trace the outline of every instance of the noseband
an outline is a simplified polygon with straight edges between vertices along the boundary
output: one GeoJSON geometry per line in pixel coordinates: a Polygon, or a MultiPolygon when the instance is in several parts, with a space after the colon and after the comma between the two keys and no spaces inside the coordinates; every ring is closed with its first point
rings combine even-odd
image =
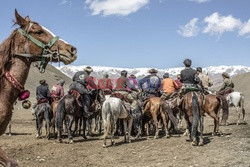
{"type": "Polygon", "coordinates": [[[43,49],[42,55],[23,54],[15,54],[16,56],[20,56],[28,58],[40,58],[40,65],[37,61],[34,65],[36,67],[37,67],[40,73],[44,73],[45,71],[45,69],[49,61],[52,61],[52,59],[58,59],[60,62],[60,57],[59,50],[52,52],[50,49],[55,43],[59,38],[58,36],[53,37],[47,44],[45,44],[35,38],[29,34],[28,35],[28,30],[30,29],[33,24],[34,23],[30,23],[29,27],[27,31],[22,30],[24,29],[19,28],[18,31],[19,33],[31,41],[38,46],[43,49]]]}

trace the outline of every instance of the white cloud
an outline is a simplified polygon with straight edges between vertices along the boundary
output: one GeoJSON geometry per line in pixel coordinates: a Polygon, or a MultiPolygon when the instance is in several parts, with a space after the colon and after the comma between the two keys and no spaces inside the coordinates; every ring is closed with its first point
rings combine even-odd
{"type": "Polygon", "coordinates": [[[194,18],[191,20],[185,25],[180,27],[180,28],[177,32],[183,36],[186,37],[190,37],[197,36],[200,29],[197,25],[198,19],[199,18],[194,18]]]}
{"type": "Polygon", "coordinates": [[[207,26],[204,28],[203,33],[208,33],[212,35],[220,35],[224,33],[224,32],[228,32],[237,30],[241,25],[242,24],[240,20],[235,18],[230,15],[226,16],[220,16],[217,12],[207,17],[205,17],[204,22],[207,23],[207,26]]]}
{"type": "Polygon", "coordinates": [[[197,3],[202,3],[210,1],[211,0],[190,0],[188,1],[193,1],[197,3]]]}
{"type": "Polygon", "coordinates": [[[135,12],[149,3],[149,0],[85,0],[85,4],[87,4],[88,8],[92,11],[92,15],[97,15],[101,14],[105,16],[112,15],[118,15],[125,16],[135,12]]]}
{"type": "Polygon", "coordinates": [[[242,24],[242,25],[239,31],[239,35],[241,36],[248,35],[249,37],[250,33],[250,20],[249,18],[248,22],[242,24]]]}

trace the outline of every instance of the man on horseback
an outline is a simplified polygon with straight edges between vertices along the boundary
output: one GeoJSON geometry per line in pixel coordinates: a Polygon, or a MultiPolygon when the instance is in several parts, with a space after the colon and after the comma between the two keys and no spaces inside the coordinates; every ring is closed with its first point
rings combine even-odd
{"type": "Polygon", "coordinates": [[[89,116],[93,113],[89,112],[90,104],[90,98],[89,94],[92,93],[88,91],[87,86],[90,88],[93,87],[95,87],[93,81],[92,83],[90,82],[94,80],[93,79],[93,78],[89,76],[90,74],[93,70],[92,68],[88,66],[89,67],[84,68],[84,71],[80,71],[76,72],[76,73],[73,77],[73,82],[69,87],[69,91],[74,90],[80,93],[82,102],[83,110],[84,108],[84,113],[89,116]]]}
{"type": "Polygon", "coordinates": [[[127,88],[130,87],[128,88],[132,91],[138,92],[139,90],[139,89],[132,85],[129,81],[127,77],[127,72],[128,71],[124,70],[122,71],[121,72],[121,77],[117,79],[117,84],[115,89],[116,91],[116,93],[118,93],[122,94],[125,98],[131,105],[131,109],[133,110],[137,108],[137,98],[132,95],[133,94],[129,92],[127,88]]]}
{"type": "Polygon", "coordinates": [[[197,67],[196,70],[198,74],[199,79],[200,77],[200,82],[199,84],[201,87],[203,91],[203,93],[208,94],[208,87],[212,86],[213,84],[211,80],[210,79],[207,74],[203,73],[202,74],[202,69],[201,67],[197,67]]]}
{"type": "Polygon", "coordinates": [[[104,74],[102,79],[98,80],[98,89],[101,89],[103,91],[104,95],[108,95],[112,93],[113,87],[113,85],[111,79],[110,79],[108,74],[106,73],[104,74]]]}
{"type": "Polygon", "coordinates": [[[157,97],[159,96],[159,92],[161,85],[161,79],[157,76],[157,72],[159,72],[155,69],[151,69],[147,72],[151,74],[149,75],[148,75],[142,79],[141,79],[139,83],[139,87],[142,89],[143,93],[143,100],[146,100],[148,96],[153,95],[153,96],[157,96],[157,97]]]}
{"type": "Polygon", "coordinates": [[[226,95],[234,91],[234,84],[230,78],[230,76],[225,72],[222,73],[223,80],[223,84],[220,89],[219,92],[220,95],[226,95]]]}
{"type": "Polygon", "coordinates": [[[192,68],[191,67],[192,61],[189,59],[185,59],[183,63],[185,65],[185,69],[182,70],[180,74],[181,75],[181,79],[180,80],[182,83],[183,84],[181,93],[184,94],[185,94],[190,91],[198,91],[199,89],[197,85],[200,81],[199,77],[198,76],[197,71],[192,68]]]}
{"type": "Polygon", "coordinates": [[[65,81],[62,79],[60,79],[57,84],[53,86],[50,93],[51,93],[51,96],[52,100],[58,99],[59,101],[64,95],[64,90],[63,85],[64,87],[65,81]]]}
{"type": "Polygon", "coordinates": [[[48,86],[49,85],[45,82],[47,81],[43,79],[39,81],[40,85],[36,88],[36,96],[37,102],[34,108],[40,103],[46,102],[49,103],[50,101],[51,96],[48,86]]]}
{"type": "Polygon", "coordinates": [[[163,76],[162,86],[163,92],[161,98],[162,99],[167,100],[171,98],[175,91],[176,90],[178,89],[178,84],[171,78],[169,78],[169,73],[165,73],[163,76]]]}

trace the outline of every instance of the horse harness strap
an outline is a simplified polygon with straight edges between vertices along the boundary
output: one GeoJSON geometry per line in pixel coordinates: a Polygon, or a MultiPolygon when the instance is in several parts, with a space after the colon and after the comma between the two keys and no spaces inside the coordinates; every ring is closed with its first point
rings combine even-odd
{"type": "MultiPolygon", "coordinates": [[[[40,64],[35,64],[35,66],[39,69],[40,73],[44,73],[45,71],[45,69],[48,63],[48,58],[52,59],[55,55],[58,59],[60,59],[60,55],[58,51],[56,52],[52,52],[50,49],[55,43],[59,38],[58,36],[53,37],[47,44],[45,44],[35,38],[22,29],[20,27],[18,30],[19,33],[31,41],[38,46],[43,49],[42,55],[40,56],[41,60],[40,64]]],[[[37,57],[37,56],[29,54],[14,54],[16,55],[25,57],[30,58],[37,57]]],[[[32,23],[31,22],[29,28],[30,29],[32,25],[32,23]]]]}
{"type": "Polygon", "coordinates": [[[10,82],[12,86],[18,90],[20,91],[18,92],[22,92],[24,90],[24,86],[19,82],[16,80],[16,78],[11,75],[9,71],[5,71],[4,75],[9,82],[10,82]]]}

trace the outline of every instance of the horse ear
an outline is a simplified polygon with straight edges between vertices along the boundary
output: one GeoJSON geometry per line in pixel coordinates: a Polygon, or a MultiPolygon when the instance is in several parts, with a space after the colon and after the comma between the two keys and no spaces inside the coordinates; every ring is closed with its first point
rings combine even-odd
{"type": "Polygon", "coordinates": [[[20,25],[21,27],[25,27],[27,25],[27,21],[19,15],[19,14],[15,8],[15,10],[16,24],[20,25]]]}
{"type": "Polygon", "coordinates": [[[26,15],[25,19],[28,23],[29,22],[31,21],[28,15],[27,17],[26,15]]]}

